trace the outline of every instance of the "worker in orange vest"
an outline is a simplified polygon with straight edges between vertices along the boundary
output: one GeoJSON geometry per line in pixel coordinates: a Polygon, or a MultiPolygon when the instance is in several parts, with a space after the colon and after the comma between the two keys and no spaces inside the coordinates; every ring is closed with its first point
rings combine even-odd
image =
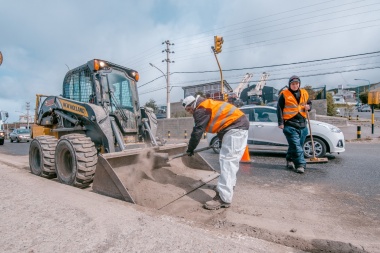
{"type": "Polygon", "coordinates": [[[283,90],[280,94],[278,101],[277,108],[278,125],[283,131],[289,145],[286,157],[287,164],[287,168],[295,170],[299,173],[304,173],[304,169],[306,168],[306,162],[304,156],[303,146],[308,132],[306,119],[307,117],[306,111],[310,111],[311,107],[311,102],[308,93],[305,89],[300,89],[301,82],[299,77],[294,75],[295,76],[290,77],[288,84],[288,88],[283,90]]]}
{"type": "Polygon", "coordinates": [[[204,98],[199,96],[195,97],[190,95],[183,100],[183,105],[186,111],[193,115],[195,124],[191,134],[187,151],[188,156],[192,156],[195,149],[199,143],[204,132],[217,133],[218,138],[222,143],[220,150],[219,159],[221,172],[218,181],[216,189],[217,193],[213,200],[209,201],[204,204],[204,208],[211,210],[215,210],[223,207],[228,208],[232,201],[234,187],[236,184],[236,174],[239,169],[239,163],[244,153],[247,143],[248,136],[249,122],[245,114],[239,109],[233,105],[227,102],[204,98]]]}

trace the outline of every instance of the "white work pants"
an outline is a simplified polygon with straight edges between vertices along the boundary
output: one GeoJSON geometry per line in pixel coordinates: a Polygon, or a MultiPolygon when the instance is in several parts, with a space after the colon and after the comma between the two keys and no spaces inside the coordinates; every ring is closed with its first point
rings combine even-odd
{"type": "Polygon", "coordinates": [[[248,130],[234,129],[230,130],[224,135],[220,151],[219,158],[221,174],[218,180],[217,189],[222,200],[227,203],[231,203],[233,195],[233,188],[236,184],[236,175],[239,169],[239,163],[244,153],[247,144],[248,134],[248,130]]]}

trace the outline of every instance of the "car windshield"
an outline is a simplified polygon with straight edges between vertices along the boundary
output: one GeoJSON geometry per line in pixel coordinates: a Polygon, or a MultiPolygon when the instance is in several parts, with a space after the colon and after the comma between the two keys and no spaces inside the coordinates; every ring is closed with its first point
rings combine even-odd
{"type": "Polygon", "coordinates": [[[18,133],[23,134],[28,134],[31,132],[27,129],[20,129],[19,128],[18,133]]]}

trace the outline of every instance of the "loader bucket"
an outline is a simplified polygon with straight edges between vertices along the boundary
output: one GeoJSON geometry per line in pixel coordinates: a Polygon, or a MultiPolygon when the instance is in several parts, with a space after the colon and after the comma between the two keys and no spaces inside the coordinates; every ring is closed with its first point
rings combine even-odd
{"type": "Polygon", "coordinates": [[[187,143],[181,144],[174,144],[150,148],[145,148],[126,150],[119,152],[103,154],[99,155],[98,162],[92,187],[95,192],[108,196],[151,208],[159,209],[171,203],[205,184],[219,176],[219,173],[215,172],[211,165],[198,153],[191,157],[187,156],[163,162],[166,157],[186,152],[187,143]]]}

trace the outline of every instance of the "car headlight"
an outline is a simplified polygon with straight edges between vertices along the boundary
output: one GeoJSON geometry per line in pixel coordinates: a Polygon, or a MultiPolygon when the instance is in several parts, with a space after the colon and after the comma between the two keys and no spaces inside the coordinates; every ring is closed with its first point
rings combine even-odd
{"type": "Polygon", "coordinates": [[[340,129],[332,125],[330,125],[319,123],[318,125],[325,127],[331,131],[331,132],[340,133],[342,132],[340,129]]]}

